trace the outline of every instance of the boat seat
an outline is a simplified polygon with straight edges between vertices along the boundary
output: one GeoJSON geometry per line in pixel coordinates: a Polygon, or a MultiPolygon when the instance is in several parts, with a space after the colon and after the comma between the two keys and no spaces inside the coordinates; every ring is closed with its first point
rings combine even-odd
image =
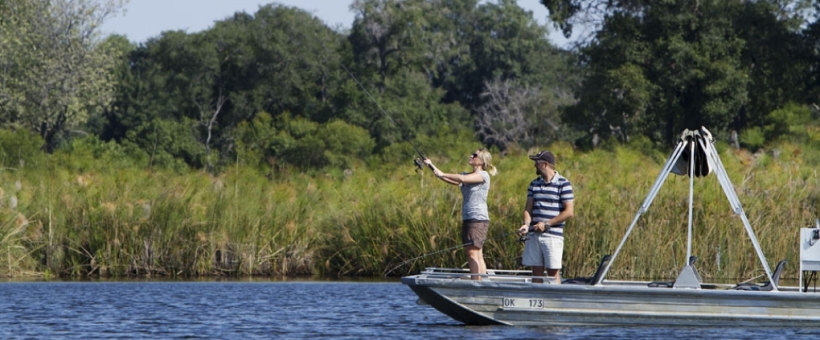
{"type": "MultiPolygon", "coordinates": [[[[673,288],[675,283],[674,281],[670,282],[664,281],[655,281],[650,283],[646,286],[650,287],[671,288],[673,288]]],[[[697,270],[694,266],[695,261],[696,263],[697,257],[695,256],[690,256],[689,260],[689,264],[693,269],[698,281],[702,282],[702,280],[697,270]]]]}
{"type": "Polygon", "coordinates": [[[785,260],[781,260],[772,274],[772,281],[767,282],[761,285],[752,283],[745,283],[739,284],[733,288],[734,290],[757,291],[771,291],[773,288],[773,286],[778,286],[780,277],[782,273],[784,267],[787,261],[785,260]]]}
{"type": "Polygon", "coordinates": [[[611,257],[610,255],[604,255],[602,258],[596,271],[592,277],[582,277],[562,280],[562,284],[589,284],[591,285],[595,283],[603,273],[603,272],[611,257]]]}

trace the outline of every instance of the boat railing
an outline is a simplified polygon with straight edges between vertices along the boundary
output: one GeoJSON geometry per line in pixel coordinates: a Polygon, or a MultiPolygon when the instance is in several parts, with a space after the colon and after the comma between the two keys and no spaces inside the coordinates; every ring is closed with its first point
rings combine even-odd
{"type": "Polygon", "coordinates": [[[532,275],[532,271],[526,270],[487,269],[487,274],[470,274],[469,269],[463,268],[452,268],[426,267],[420,274],[429,278],[452,279],[466,279],[468,280],[477,275],[483,280],[513,282],[532,282],[533,279],[542,279],[546,283],[550,283],[553,279],[549,277],[537,277],[532,275]]]}

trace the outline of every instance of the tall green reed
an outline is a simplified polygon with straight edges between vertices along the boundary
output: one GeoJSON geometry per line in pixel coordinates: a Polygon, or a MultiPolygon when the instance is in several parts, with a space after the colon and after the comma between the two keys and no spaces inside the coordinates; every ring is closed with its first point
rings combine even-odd
{"type": "Polygon", "coordinates": [[[61,170],[51,171],[48,177],[35,171],[32,176],[38,185],[26,183],[24,187],[32,187],[20,199],[22,210],[34,216],[43,236],[29,241],[37,246],[30,255],[33,260],[42,259],[43,265],[40,269],[66,276],[91,275],[156,275],[171,276],[312,274],[316,260],[315,249],[320,234],[315,230],[323,221],[320,211],[324,198],[316,189],[317,180],[304,176],[276,183],[251,171],[236,170],[216,177],[199,172],[178,175],[133,169],[110,169],[104,174],[93,171],[76,174],[61,170]]]}
{"type": "MultiPolygon", "coordinates": [[[[426,169],[416,172],[409,163],[368,161],[368,166],[358,164],[346,170],[306,173],[284,167],[258,170],[238,162],[217,175],[196,171],[182,173],[119,163],[102,156],[75,152],[69,155],[59,153],[39,160],[36,165],[0,172],[0,275],[125,276],[367,275],[372,276],[409,274],[430,266],[463,267],[467,264],[459,236],[461,195],[457,187],[440,182],[426,169]]],[[[511,149],[502,154],[492,151],[499,174],[493,177],[488,202],[492,222],[484,253],[489,268],[519,269],[523,247],[512,233],[520,224],[528,183],[537,176],[527,155],[548,147],[557,155],[557,170],[572,181],[576,199],[576,215],[565,227],[564,277],[590,276],[602,255],[613,253],[650,189],[668,154],[633,146],[581,152],[564,143],[529,150],[511,149]]],[[[796,277],[798,228],[814,222],[820,206],[817,172],[820,150],[784,141],[757,155],[719,145],[720,155],[770,266],[782,258],[789,261],[785,277],[796,277]]],[[[610,278],[673,278],[681,268],[685,259],[689,177],[670,175],[649,209],[642,216],[610,272],[610,278]]],[[[733,213],[714,175],[695,180],[693,254],[702,277],[720,279],[753,277],[762,270],[738,216],[733,213]]],[[[445,143],[453,138],[444,134],[419,143],[440,168],[448,172],[468,171],[467,158],[479,146],[472,143],[445,143]]],[[[392,154],[399,159],[412,159],[411,149],[397,146],[392,154]]]]}

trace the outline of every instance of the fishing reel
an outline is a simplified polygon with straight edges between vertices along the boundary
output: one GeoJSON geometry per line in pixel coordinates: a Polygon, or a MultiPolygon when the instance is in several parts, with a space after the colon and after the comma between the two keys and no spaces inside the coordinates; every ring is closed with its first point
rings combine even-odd
{"type": "Polygon", "coordinates": [[[414,163],[417,168],[415,171],[417,172],[419,171],[423,171],[425,165],[429,168],[432,170],[434,169],[432,165],[426,165],[423,161],[424,157],[422,155],[422,157],[414,159],[414,163]]]}
{"type": "Polygon", "coordinates": [[[518,242],[523,243],[530,239],[529,238],[528,236],[530,232],[536,232],[535,227],[531,225],[528,229],[527,233],[519,236],[518,241],[518,242]]]}
{"type": "Polygon", "coordinates": [[[414,161],[414,163],[417,168],[415,171],[417,172],[419,171],[423,171],[424,164],[421,158],[415,158],[414,161]]]}

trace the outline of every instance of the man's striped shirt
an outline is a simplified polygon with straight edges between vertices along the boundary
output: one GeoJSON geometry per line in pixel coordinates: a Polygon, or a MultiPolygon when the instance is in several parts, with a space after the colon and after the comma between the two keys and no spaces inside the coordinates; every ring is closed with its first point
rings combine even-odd
{"type": "MultiPolygon", "coordinates": [[[[533,199],[533,207],[531,212],[532,222],[536,222],[547,221],[559,215],[559,213],[565,209],[564,203],[569,202],[574,200],[573,190],[570,182],[565,178],[556,172],[551,182],[548,183],[540,176],[531,182],[528,190],[527,197],[533,199]]],[[[562,222],[552,226],[547,233],[558,236],[563,237],[563,230],[565,223],[562,222]]]]}

